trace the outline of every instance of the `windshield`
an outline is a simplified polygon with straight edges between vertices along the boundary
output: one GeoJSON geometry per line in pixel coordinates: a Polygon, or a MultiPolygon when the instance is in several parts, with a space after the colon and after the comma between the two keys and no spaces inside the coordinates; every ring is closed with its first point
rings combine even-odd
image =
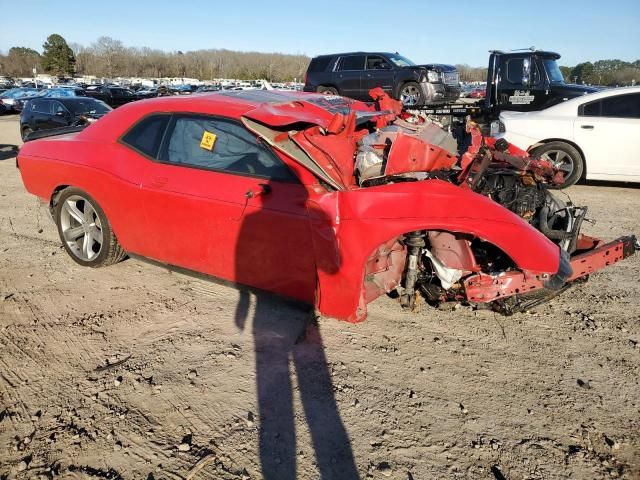
{"type": "Polygon", "coordinates": [[[82,99],[84,100],[72,101],[66,102],[65,105],[72,113],[77,115],[84,114],[105,114],[112,110],[108,105],[101,101],[93,99],[82,99]]]}
{"type": "Polygon", "coordinates": [[[565,83],[564,77],[555,59],[549,58],[545,58],[547,59],[543,59],[544,65],[549,77],[549,79],[551,84],[560,84],[565,83]]]}
{"type": "Polygon", "coordinates": [[[398,54],[392,54],[387,58],[397,67],[401,67],[416,66],[416,64],[410,60],[403,56],[398,54]]]}

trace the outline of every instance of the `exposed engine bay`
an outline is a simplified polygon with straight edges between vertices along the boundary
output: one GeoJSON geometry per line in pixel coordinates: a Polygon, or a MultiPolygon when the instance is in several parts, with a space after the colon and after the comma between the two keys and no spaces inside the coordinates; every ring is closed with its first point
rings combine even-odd
{"type": "Polygon", "coordinates": [[[269,130],[249,121],[247,125],[271,144],[305,164],[329,188],[352,190],[405,182],[442,181],[487,197],[519,217],[558,246],[559,262],[557,272],[552,273],[520,270],[512,259],[497,246],[465,232],[430,230],[407,232],[381,246],[367,260],[359,310],[366,312],[366,304],[384,293],[398,296],[403,307],[412,309],[420,296],[433,306],[445,302],[459,302],[488,307],[505,314],[533,307],[553,297],[576,281],[586,280],[589,274],[632,255],[639,245],[633,235],[609,243],[580,233],[588,210],[554,194],[552,188],[564,182],[563,172],[547,160],[536,158],[505,141],[483,136],[478,125],[467,118],[466,131],[470,139],[470,146],[459,155],[456,142],[448,132],[427,118],[404,111],[402,105],[377,88],[369,92],[375,101],[375,112],[335,111],[329,123],[285,132],[269,130]]]}

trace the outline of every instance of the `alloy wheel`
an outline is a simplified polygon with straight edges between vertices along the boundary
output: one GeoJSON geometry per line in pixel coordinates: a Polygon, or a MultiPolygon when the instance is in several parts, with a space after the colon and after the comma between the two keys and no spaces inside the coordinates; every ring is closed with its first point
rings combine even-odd
{"type": "Polygon", "coordinates": [[[408,85],[403,88],[400,95],[402,103],[407,106],[414,106],[418,104],[420,99],[420,90],[416,86],[412,85],[408,85]]]}
{"type": "Polygon", "coordinates": [[[64,240],[72,254],[81,260],[86,261],[91,261],[100,253],[103,243],[103,233],[100,219],[95,209],[87,199],[77,195],[73,195],[65,200],[60,211],[60,224],[64,240]]]}
{"type": "Polygon", "coordinates": [[[561,150],[549,150],[539,157],[543,159],[549,161],[558,169],[564,172],[565,179],[569,177],[573,173],[574,169],[574,161],[572,157],[567,153],[561,150]]]}

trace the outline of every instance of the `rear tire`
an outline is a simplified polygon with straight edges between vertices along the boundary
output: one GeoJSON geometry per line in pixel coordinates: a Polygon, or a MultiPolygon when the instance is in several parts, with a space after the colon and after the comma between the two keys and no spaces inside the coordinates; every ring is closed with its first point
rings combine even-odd
{"type": "Polygon", "coordinates": [[[33,133],[33,131],[29,126],[25,127],[21,130],[21,137],[23,142],[24,142],[29,134],[33,133]]]}
{"type": "Polygon", "coordinates": [[[560,141],[553,141],[536,148],[531,151],[531,156],[538,157],[550,161],[558,168],[565,173],[565,180],[563,184],[555,186],[549,188],[560,189],[566,188],[578,182],[582,177],[584,170],[584,160],[578,150],[570,144],[560,141]]]}
{"type": "Polygon", "coordinates": [[[317,89],[317,93],[328,95],[339,95],[337,88],[324,86],[319,86],[317,89]]]}
{"type": "Polygon", "coordinates": [[[54,217],[62,243],[69,256],[80,265],[95,268],[111,265],[119,262],[125,258],[126,254],[120,245],[103,210],[93,198],[85,192],[75,187],[71,187],[62,191],[57,200],[54,211],[54,217]]]}

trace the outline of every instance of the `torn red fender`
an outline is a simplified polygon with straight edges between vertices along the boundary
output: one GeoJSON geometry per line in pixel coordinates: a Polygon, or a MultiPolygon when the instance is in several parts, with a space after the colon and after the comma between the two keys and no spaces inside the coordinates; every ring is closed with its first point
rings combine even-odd
{"type": "MultiPolygon", "coordinates": [[[[522,294],[545,288],[550,277],[547,275],[528,272],[513,271],[495,275],[477,274],[467,278],[464,283],[467,300],[476,303],[486,303],[518,294],[522,294]]],[[[624,236],[606,244],[596,239],[589,237],[585,244],[599,245],[592,249],[573,256],[570,262],[572,272],[565,281],[572,281],[584,277],[620,261],[634,254],[636,240],[635,236],[624,236]]]]}
{"type": "Polygon", "coordinates": [[[396,115],[396,116],[400,115],[403,109],[403,105],[401,101],[396,100],[392,98],[380,87],[376,87],[369,91],[369,96],[378,104],[380,111],[388,111],[396,115]]]}

